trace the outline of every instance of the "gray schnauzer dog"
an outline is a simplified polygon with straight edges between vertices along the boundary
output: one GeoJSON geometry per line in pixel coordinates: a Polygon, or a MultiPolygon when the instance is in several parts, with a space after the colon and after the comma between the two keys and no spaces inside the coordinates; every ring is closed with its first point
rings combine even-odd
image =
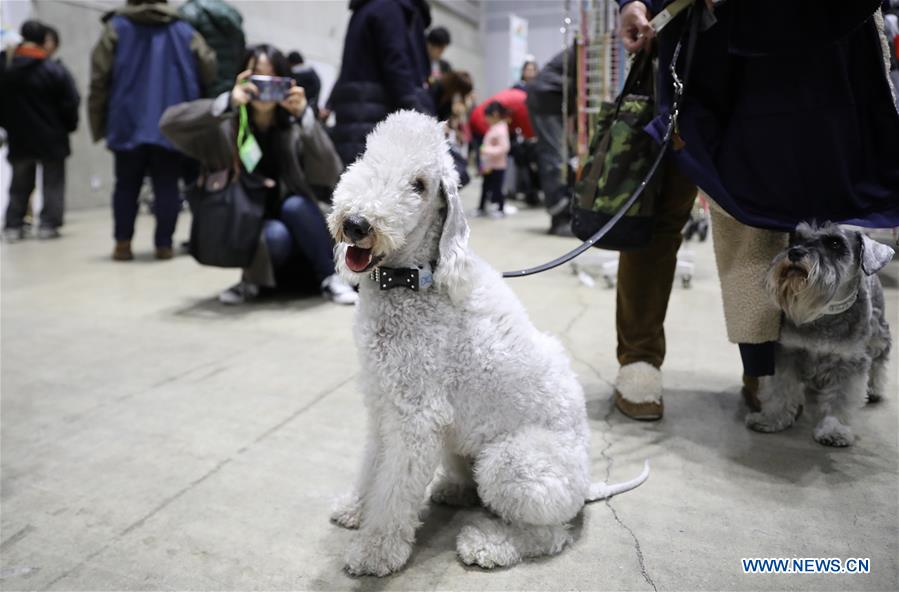
{"type": "Polygon", "coordinates": [[[747,427],[760,432],[777,432],[790,427],[802,412],[806,391],[817,395],[820,419],[814,431],[814,439],[821,444],[840,447],[852,445],[854,438],[849,422],[850,412],[867,402],[876,402],[882,398],[887,382],[887,364],[891,341],[889,326],[885,319],[883,290],[876,274],[893,258],[893,249],[869,239],[864,234],[829,223],[817,226],[802,223],[797,227],[789,247],[775,257],[767,273],[766,284],[770,294],[784,313],[785,318],[777,351],[775,375],[760,382],[759,396],[762,411],[746,416],[747,427]]]}

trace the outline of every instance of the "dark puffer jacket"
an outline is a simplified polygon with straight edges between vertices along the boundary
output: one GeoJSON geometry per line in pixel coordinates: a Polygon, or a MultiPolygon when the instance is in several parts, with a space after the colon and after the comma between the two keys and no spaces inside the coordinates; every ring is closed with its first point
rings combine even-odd
{"type": "Polygon", "coordinates": [[[179,8],[179,14],[199,32],[216,55],[217,61],[216,79],[206,93],[207,97],[215,97],[233,87],[236,77],[239,72],[246,47],[242,16],[240,12],[222,0],[190,0],[179,8]]]}
{"type": "Polygon", "coordinates": [[[341,158],[346,165],[351,164],[364,150],[365,138],[375,125],[393,111],[404,108],[434,114],[433,103],[426,87],[429,68],[424,32],[430,23],[430,8],[424,0],[352,0],[349,7],[353,12],[346,34],[340,75],[327,104],[336,115],[337,121],[332,136],[341,158]]]}
{"type": "Polygon", "coordinates": [[[78,122],[78,109],[80,98],[71,75],[62,64],[46,57],[46,53],[35,45],[18,47],[10,60],[5,51],[0,56],[0,88],[4,89],[0,96],[0,126],[8,130],[9,160],[62,160],[70,154],[69,134],[76,129],[78,122]]]}

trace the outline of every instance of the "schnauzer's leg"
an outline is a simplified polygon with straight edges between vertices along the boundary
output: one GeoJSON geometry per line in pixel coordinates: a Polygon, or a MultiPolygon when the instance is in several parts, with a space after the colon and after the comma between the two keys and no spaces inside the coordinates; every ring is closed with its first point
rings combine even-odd
{"type": "Polygon", "coordinates": [[[795,367],[795,359],[788,355],[778,355],[777,370],[774,376],[760,378],[758,396],[761,407],[761,411],[748,414],[745,419],[746,424],[750,429],[760,432],[776,432],[784,430],[792,426],[801,411],[804,398],[804,387],[795,367]]]}
{"type": "Polygon", "coordinates": [[[330,518],[333,523],[349,529],[355,529],[360,526],[362,514],[362,498],[369,489],[381,457],[379,453],[380,443],[378,436],[378,421],[375,413],[369,413],[365,450],[357,481],[353,489],[336,500],[333,506],[330,518]]]}
{"type": "Polygon", "coordinates": [[[589,489],[588,465],[586,448],[577,436],[532,427],[524,429],[486,447],[478,457],[475,472],[479,495],[484,504],[501,518],[502,522],[491,520],[467,526],[457,538],[457,550],[463,562],[488,568],[512,565],[524,558],[558,553],[571,540],[565,526],[582,508],[589,489]]]}
{"type": "Polygon", "coordinates": [[[467,459],[452,453],[447,450],[444,454],[443,464],[440,473],[431,488],[431,501],[438,504],[461,507],[475,506],[479,504],[477,489],[473,476],[471,462],[467,459]]]}
{"type": "Polygon", "coordinates": [[[442,444],[439,427],[423,415],[401,418],[395,412],[390,412],[392,417],[381,417],[380,444],[380,460],[369,487],[362,499],[362,519],[359,532],[351,543],[346,556],[346,570],[353,575],[368,575],[385,576],[400,569],[409,558],[427,486],[431,480],[439,461],[442,444]]]}
{"type": "Polygon", "coordinates": [[[876,403],[882,400],[884,394],[888,383],[888,356],[885,350],[881,355],[872,360],[867,388],[867,403],[876,403]]]}
{"type": "Polygon", "coordinates": [[[833,388],[820,392],[818,397],[820,420],[814,431],[814,439],[820,444],[837,447],[843,447],[851,445],[855,438],[849,425],[852,412],[864,405],[869,367],[865,364],[863,368],[857,369],[833,388]]]}

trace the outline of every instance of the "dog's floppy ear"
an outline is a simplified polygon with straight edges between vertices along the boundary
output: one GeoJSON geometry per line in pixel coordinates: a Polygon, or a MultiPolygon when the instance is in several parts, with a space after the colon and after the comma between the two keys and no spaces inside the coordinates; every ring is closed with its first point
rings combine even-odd
{"type": "Polygon", "coordinates": [[[859,232],[861,246],[861,250],[859,258],[861,268],[865,274],[869,276],[876,273],[885,266],[894,257],[894,250],[888,246],[873,240],[863,233],[859,232]]]}
{"type": "Polygon", "coordinates": [[[440,192],[446,203],[446,215],[439,243],[439,256],[434,277],[435,284],[439,287],[446,287],[453,302],[460,302],[470,293],[471,279],[471,255],[468,247],[469,229],[458,192],[458,181],[454,169],[450,168],[442,177],[440,183],[440,192]]]}

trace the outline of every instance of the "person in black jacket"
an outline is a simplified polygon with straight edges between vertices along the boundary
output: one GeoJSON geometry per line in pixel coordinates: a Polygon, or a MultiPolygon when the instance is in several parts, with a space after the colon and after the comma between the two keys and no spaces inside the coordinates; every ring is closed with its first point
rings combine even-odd
{"type": "Polygon", "coordinates": [[[39,238],[56,238],[63,223],[65,182],[65,160],[70,154],[69,134],[77,128],[80,98],[71,75],[62,64],[50,58],[43,46],[47,32],[46,27],[37,21],[28,20],[21,27],[23,42],[11,51],[13,55],[0,54],[0,126],[7,130],[12,174],[4,233],[7,243],[24,239],[24,219],[29,198],[34,189],[37,164],[42,164],[44,207],[40,213],[39,238]]]}
{"type": "Polygon", "coordinates": [[[340,75],[328,102],[328,108],[336,114],[336,124],[332,136],[339,154],[345,165],[351,164],[363,152],[365,138],[375,125],[392,112],[401,109],[412,109],[433,115],[434,106],[427,88],[429,65],[424,33],[431,20],[429,5],[423,0],[351,0],[350,8],[353,12],[346,34],[340,75]]]}
{"type": "Polygon", "coordinates": [[[556,54],[526,85],[528,113],[537,138],[536,149],[540,184],[544,193],[545,206],[551,218],[550,235],[571,236],[569,207],[570,201],[570,188],[561,182],[562,159],[563,117],[563,96],[567,91],[568,107],[567,112],[571,117],[575,112],[574,64],[575,50],[569,49],[556,54]],[[565,61],[566,56],[569,61],[566,69],[565,61]]]}

